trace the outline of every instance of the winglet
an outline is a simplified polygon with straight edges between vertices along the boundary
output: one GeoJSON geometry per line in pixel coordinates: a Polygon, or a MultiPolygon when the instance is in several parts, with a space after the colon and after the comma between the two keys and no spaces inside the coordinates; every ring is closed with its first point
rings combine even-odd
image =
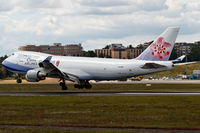
{"type": "Polygon", "coordinates": [[[52,57],[53,56],[48,56],[43,62],[49,63],[52,57]]]}

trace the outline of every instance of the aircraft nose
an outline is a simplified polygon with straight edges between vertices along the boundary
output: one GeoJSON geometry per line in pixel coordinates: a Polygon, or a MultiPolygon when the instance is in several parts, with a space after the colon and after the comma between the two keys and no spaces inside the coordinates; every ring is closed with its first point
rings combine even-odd
{"type": "Polygon", "coordinates": [[[3,66],[6,67],[6,58],[2,63],[3,66]]]}

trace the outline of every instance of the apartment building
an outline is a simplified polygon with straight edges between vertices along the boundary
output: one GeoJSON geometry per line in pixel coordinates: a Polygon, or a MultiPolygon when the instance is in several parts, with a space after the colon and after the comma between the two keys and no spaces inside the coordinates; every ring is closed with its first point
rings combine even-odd
{"type": "Polygon", "coordinates": [[[141,54],[144,50],[144,47],[125,47],[121,44],[109,44],[111,45],[107,45],[105,48],[101,49],[96,49],[95,52],[98,58],[99,57],[108,57],[112,58],[125,59],[131,59],[135,58],[141,54]]]}
{"type": "Polygon", "coordinates": [[[71,56],[82,56],[83,54],[83,49],[81,45],[82,44],[72,44],[64,45],[64,46],[60,43],[55,43],[52,45],[39,45],[41,46],[32,45],[20,46],[18,49],[18,50],[23,51],[32,51],[46,53],[54,55],[71,56]]]}

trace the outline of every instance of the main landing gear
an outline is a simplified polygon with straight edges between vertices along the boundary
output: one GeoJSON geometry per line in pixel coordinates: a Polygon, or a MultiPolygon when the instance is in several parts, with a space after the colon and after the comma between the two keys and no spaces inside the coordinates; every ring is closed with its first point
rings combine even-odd
{"type": "Polygon", "coordinates": [[[58,84],[60,85],[62,90],[67,90],[67,86],[66,85],[65,80],[61,80],[63,81],[58,84]]]}
{"type": "Polygon", "coordinates": [[[21,75],[17,74],[17,79],[16,81],[18,84],[22,83],[22,79],[21,81],[20,76],[21,75]]]}
{"type": "MultiPolygon", "coordinates": [[[[79,84],[74,84],[74,88],[83,89],[83,88],[90,89],[92,88],[92,85],[86,80],[82,81],[80,81],[79,84]]],[[[67,90],[68,89],[66,85],[65,81],[63,78],[62,82],[59,83],[59,85],[60,85],[62,90],[67,90]]]]}
{"type": "Polygon", "coordinates": [[[74,84],[74,88],[83,89],[83,88],[90,89],[92,88],[92,85],[87,81],[80,81],[79,84],[74,84]]]}

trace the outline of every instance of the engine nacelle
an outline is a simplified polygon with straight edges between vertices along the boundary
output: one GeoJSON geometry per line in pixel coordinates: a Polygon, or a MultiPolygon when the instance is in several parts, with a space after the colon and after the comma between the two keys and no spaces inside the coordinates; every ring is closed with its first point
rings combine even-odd
{"type": "Polygon", "coordinates": [[[47,75],[47,74],[38,70],[36,70],[32,69],[34,70],[29,70],[25,76],[27,81],[32,82],[39,82],[41,80],[45,80],[47,75]]]}

